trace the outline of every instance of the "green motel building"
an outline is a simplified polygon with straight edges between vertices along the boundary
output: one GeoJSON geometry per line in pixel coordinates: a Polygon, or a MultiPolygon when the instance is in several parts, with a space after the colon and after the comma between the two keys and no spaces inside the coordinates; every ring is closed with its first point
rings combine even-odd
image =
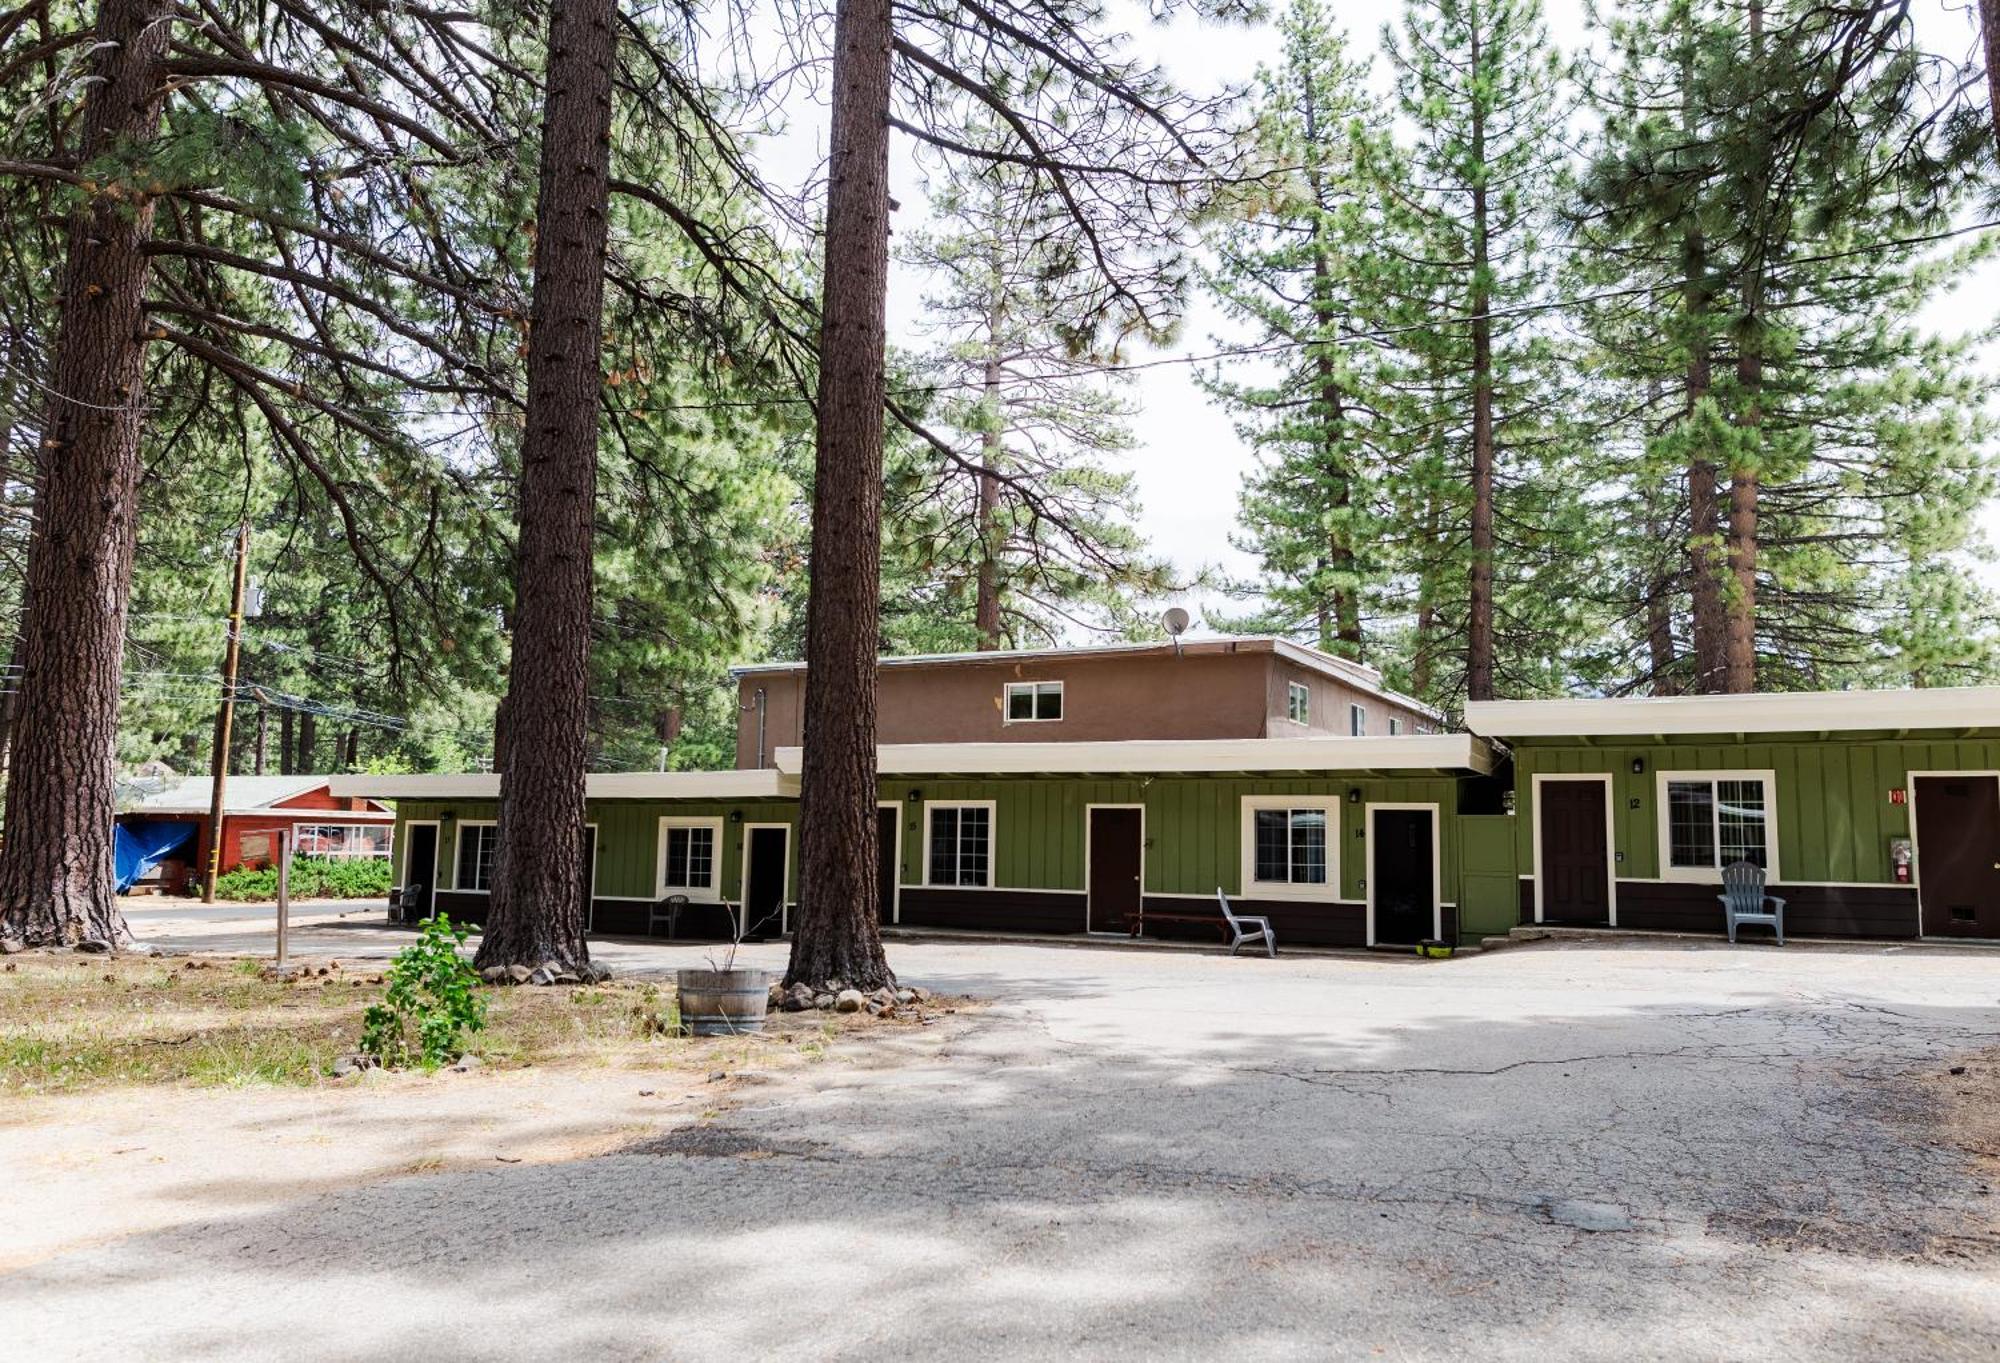
{"type": "MultiPolygon", "coordinates": [[[[1532,924],[1721,934],[1721,869],[1740,860],[1762,867],[1768,892],[1786,898],[1786,933],[1850,938],[2000,940],[2000,688],[1471,703],[1459,732],[1412,709],[1386,733],[1312,731],[1292,680],[1245,681],[1272,697],[1258,737],[1059,738],[1054,727],[1090,699],[1086,668],[1071,667],[1067,684],[1039,676],[1070,655],[1054,651],[1001,667],[995,693],[997,739],[884,743],[878,750],[879,917],[885,927],[1003,934],[1216,937],[1204,922],[1221,890],[1238,912],[1269,917],[1281,947],[1401,947],[1431,938],[1466,944],[1532,924]],[[1033,689],[1009,722],[1015,689],[1033,689]]],[[[764,741],[785,722],[770,703],[779,679],[745,675],[745,766],[725,771],[592,774],[584,855],[592,934],[704,939],[785,934],[800,903],[798,813],[801,748],[764,741]]],[[[336,776],[332,793],[394,801],[398,910],[482,921],[497,841],[498,775],[336,776]]],[[[1144,706],[1146,679],[1183,676],[1120,656],[1119,704],[1144,706]]],[[[1357,702],[1335,721],[1363,728],[1357,702]]]]}

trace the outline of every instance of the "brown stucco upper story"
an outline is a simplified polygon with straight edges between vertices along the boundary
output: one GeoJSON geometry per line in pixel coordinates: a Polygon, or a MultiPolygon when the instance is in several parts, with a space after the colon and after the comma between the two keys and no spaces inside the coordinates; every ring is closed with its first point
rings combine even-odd
{"type": "MultiPolygon", "coordinates": [[[[1445,718],[1421,702],[1386,689],[1373,669],[1280,639],[1253,637],[1183,641],[1178,651],[1171,643],[884,658],[878,664],[878,739],[882,744],[1215,739],[1441,732],[1445,718]]],[[[733,668],[739,687],[737,767],[769,767],[775,750],[802,744],[804,664],[779,663],[733,668]]]]}

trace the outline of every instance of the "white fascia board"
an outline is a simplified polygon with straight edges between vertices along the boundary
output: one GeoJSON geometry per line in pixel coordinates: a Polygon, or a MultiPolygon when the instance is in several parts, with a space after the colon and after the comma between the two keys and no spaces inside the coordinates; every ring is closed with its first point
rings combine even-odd
{"type": "MultiPolygon", "coordinates": [[[[586,778],[586,794],[589,799],[723,800],[794,796],[797,791],[797,781],[774,769],[754,770],[593,773],[586,778]]],[[[330,781],[331,792],[335,797],[416,800],[466,799],[497,800],[500,777],[492,773],[334,776],[330,781]]]]}
{"type": "Polygon", "coordinates": [[[1383,685],[1381,674],[1371,667],[1332,655],[1325,654],[1279,638],[1275,643],[1275,652],[1282,658],[1353,686],[1362,691],[1424,716],[1437,724],[1447,723],[1447,718],[1443,712],[1418,699],[1395,691],[1383,685]]]}
{"type": "Polygon", "coordinates": [[[367,798],[383,800],[498,799],[499,776],[491,773],[441,773],[437,774],[366,774],[336,775],[328,778],[329,793],[336,798],[367,798]]]}
{"type": "Polygon", "coordinates": [[[597,773],[587,777],[587,795],[594,799],[704,799],[721,800],[786,797],[797,796],[797,781],[774,768],[710,771],[597,773]]]}
{"type": "Polygon", "coordinates": [[[1914,730],[2000,727],[2000,686],[1602,699],[1468,702],[1465,724],[1476,733],[1502,739],[1545,737],[1645,737],[1681,735],[1914,730]]]}
{"type": "MultiPolygon", "coordinates": [[[[884,776],[952,775],[1286,772],[1356,772],[1374,770],[1426,770],[1492,772],[1496,763],[1491,745],[1473,734],[1363,737],[1322,737],[1287,739],[974,743],[883,745],[878,751],[878,772],[884,776]]],[[[781,746],[774,754],[778,770],[794,774],[801,768],[802,748],[781,746]]]]}

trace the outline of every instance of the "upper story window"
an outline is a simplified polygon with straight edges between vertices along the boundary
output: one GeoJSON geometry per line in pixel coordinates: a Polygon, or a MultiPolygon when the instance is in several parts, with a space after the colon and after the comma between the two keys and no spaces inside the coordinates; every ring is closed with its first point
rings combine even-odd
{"type": "Polygon", "coordinates": [[[1366,723],[1367,717],[1365,708],[1358,704],[1350,704],[1348,708],[1350,732],[1351,736],[1364,736],[1366,732],[1366,723]]]}
{"type": "Polygon", "coordinates": [[[1310,688],[1304,684],[1294,681],[1288,683],[1287,700],[1287,711],[1289,719],[1293,722],[1303,725],[1310,724],[1310,688]]]}
{"type": "Polygon", "coordinates": [[[1388,732],[1390,736],[1396,736],[1400,734],[1402,730],[1402,722],[1399,717],[1391,716],[1388,720],[1388,732]]]}
{"type": "Polygon", "coordinates": [[[927,806],[926,847],[927,883],[931,885],[987,887],[991,885],[993,806],[991,802],[959,804],[931,804],[927,806]]]}
{"type": "Polygon", "coordinates": [[[1738,861],[1748,861],[1776,875],[1774,824],[1774,781],[1771,772],[1661,772],[1659,778],[1665,873],[1669,876],[1707,878],[1738,861]]]}
{"type": "Polygon", "coordinates": [[[662,896],[675,893],[714,897],[719,891],[718,875],[720,863],[721,823],[719,819],[680,819],[666,818],[661,820],[658,889],[662,896]]]}
{"type": "Polygon", "coordinates": [[[1006,683],[1004,690],[1005,713],[1008,723],[1058,721],[1063,718],[1064,704],[1064,683],[1060,681],[1006,683]]]}
{"type": "Polygon", "coordinates": [[[461,891],[487,892],[490,887],[498,841],[496,824],[461,822],[458,827],[454,887],[461,891]]]}

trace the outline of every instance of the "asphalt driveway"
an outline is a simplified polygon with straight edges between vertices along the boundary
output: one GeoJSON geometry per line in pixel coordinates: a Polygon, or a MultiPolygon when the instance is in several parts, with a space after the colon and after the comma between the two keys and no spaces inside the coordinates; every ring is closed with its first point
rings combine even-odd
{"type": "MultiPolygon", "coordinates": [[[[1939,1137],[1921,1079],[2000,1039],[2000,955],[1961,950],[1662,944],[1538,945],[1448,963],[1352,958],[1257,959],[1103,949],[904,943],[892,951],[905,980],[994,999],[991,1008],[732,1095],[695,1123],[603,1158],[411,1177],[306,1196],[259,1215],[180,1227],[76,1251],[0,1278],[8,1353],[23,1358],[363,1359],[972,1357],[1530,1359],[1923,1359],[2000,1357],[2000,1196],[1962,1150],[1939,1137]]],[[[649,947],[645,965],[699,964],[702,949],[649,947]]],[[[776,964],[780,946],[745,951],[776,964]]]]}

